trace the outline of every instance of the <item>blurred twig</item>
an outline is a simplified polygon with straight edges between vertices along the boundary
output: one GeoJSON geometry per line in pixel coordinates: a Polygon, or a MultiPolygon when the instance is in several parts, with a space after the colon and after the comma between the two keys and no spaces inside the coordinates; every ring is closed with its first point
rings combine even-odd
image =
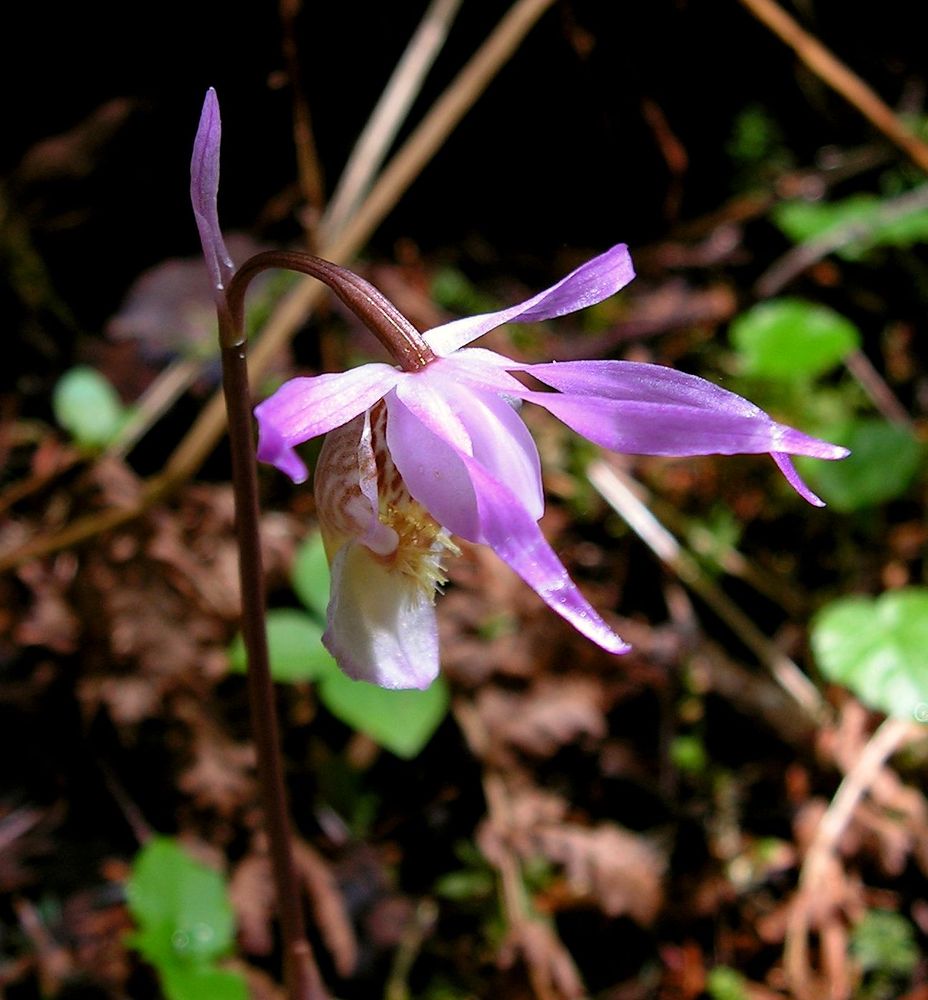
{"type": "MultiPolygon", "coordinates": [[[[320,251],[320,255],[336,263],[347,263],[376,229],[516,49],[553,0],[516,0],[491,34],[456,77],[387,166],[360,208],[320,251]]],[[[217,392],[205,406],[193,426],[174,451],[162,472],[148,480],[137,504],[124,508],[113,508],[74,521],[57,533],[37,537],[0,557],[0,573],[32,559],[86,542],[104,531],[124,525],[167,496],[194,474],[219,441],[226,423],[222,395],[217,392]]],[[[305,279],[295,286],[274,311],[250,356],[249,375],[253,387],[275,357],[301,326],[326,290],[314,279],[305,279]]]]}
{"type": "Polygon", "coordinates": [[[462,0],[433,0],[404,52],[353,149],[320,225],[321,238],[324,242],[342,229],[350,216],[356,210],[380,167],[420,88],[425,77],[443,45],[462,0]]]}
{"type": "Polygon", "coordinates": [[[181,357],[165,367],[137,400],[129,418],[106,449],[106,454],[113,457],[123,457],[130,453],[136,444],[198,378],[204,369],[204,362],[181,357]]]}
{"type": "Polygon", "coordinates": [[[911,160],[923,170],[928,172],[928,145],[906,127],[888,105],[858,76],[843,63],[813,35],[806,31],[773,0],[739,0],[757,18],[794,50],[807,67],[856,108],[881,132],[908,155],[911,160]]]}
{"type": "MultiPolygon", "coordinates": [[[[317,214],[322,212],[325,197],[323,176],[314,138],[309,107],[303,89],[298,47],[296,39],[296,22],[302,6],[302,0],[280,0],[280,15],[282,30],[281,45],[292,95],[293,109],[293,128],[300,193],[317,214]]],[[[308,238],[313,251],[315,240],[314,235],[310,231],[308,238]]]]}
{"type": "Polygon", "coordinates": [[[816,1000],[821,996],[810,966],[808,950],[808,936],[811,914],[831,873],[831,863],[841,836],[850,822],[857,806],[877,778],[885,763],[910,737],[923,735],[918,726],[907,720],[886,718],[863,748],[855,763],[847,772],[828,808],[820,820],[802,865],[797,895],[792,904],[787,927],[784,956],[785,972],[792,988],[799,1000],[816,1000]]]}
{"type": "Polygon", "coordinates": [[[833,252],[871,236],[878,228],[928,208],[928,183],[883,203],[873,217],[863,220],[854,220],[836,227],[820,236],[802,243],[788,251],[760,276],[755,287],[757,295],[763,298],[775,295],[787,284],[833,252]]]}
{"type": "Polygon", "coordinates": [[[697,561],[680,544],[636,495],[627,478],[600,459],[590,465],[587,474],[592,485],[659,558],[720,617],[769,670],[780,685],[793,699],[797,706],[813,720],[820,720],[825,710],[823,699],[816,688],[792,659],[781,651],[700,567],[697,561]]]}

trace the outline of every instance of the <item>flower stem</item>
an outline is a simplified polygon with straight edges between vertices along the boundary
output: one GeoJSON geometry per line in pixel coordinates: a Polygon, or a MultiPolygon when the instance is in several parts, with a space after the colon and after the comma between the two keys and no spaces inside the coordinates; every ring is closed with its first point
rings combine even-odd
{"type": "Polygon", "coordinates": [[[224,345],[231,339],[244,340],[244,295],[248,284],[259,272],[271,268],[282,268],[310,275],[327,285],[370,329],[405,371],[413,371],[422,368],[435,359],[435,355],[420,333],[400,311],[375,287],[353,272],[329,261],[301,251],[280,251],[272,250],[259,253],[248,259],[237,271],[229,284],[226,299],[231,319],[230,334],[224,335],[220,328],[220,340],[224,345]]]}
{"type": "Polygon", "coordinates": [[[284,975],[288,1000],[328,1000],[306,935],[299,884],[295,876],[287,801],[265,625],[265,585],[260,545],[257,476],[245,343],[239,342],[230,311],[220,302],[219,309],[223,388],[228,418],[240,570],[243,634],[248,660],[247,680],[259,779],[284,949],[284,975]]]}

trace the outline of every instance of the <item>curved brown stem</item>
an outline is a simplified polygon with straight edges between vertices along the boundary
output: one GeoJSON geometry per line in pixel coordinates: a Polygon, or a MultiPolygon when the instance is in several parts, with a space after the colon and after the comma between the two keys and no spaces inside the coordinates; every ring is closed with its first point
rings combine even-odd
{"type": "Polygon", "coordinates": [[[226,299],[231,316],[231,335],[244,340],[244,296],[249,282],[261,271],[272,268],[288,269],[312,276],[324,283],[362,320],[406,371],[416,371],[435,359],[435,355],[420,333],[398,309],[377,289],[354,272],[328,261],[301,251],[271,251],[256,254],[240,267],[229,284],[226,299]]]}

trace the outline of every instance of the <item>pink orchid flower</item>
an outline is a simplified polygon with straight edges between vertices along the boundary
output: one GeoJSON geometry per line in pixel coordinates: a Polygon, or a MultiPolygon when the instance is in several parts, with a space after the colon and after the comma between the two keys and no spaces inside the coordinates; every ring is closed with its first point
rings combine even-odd
{"type": "MultiPolygon", "coordinates": [[[[254,410],[259,426],[258,456],[300,483],[309,475],[294,447],[316,436],[327,435],[314,473],[317,514],[331,568],[331,593],[324,643],[346,674],[390,688],[425,688],[439,671],[438,633],[434,599],[444,581],[444,562],[458,550],[451,536],[490,546],[558,614],[610,654],[629,649],[582,595],[538,527],[544,500],[539,454],[518,412],[519,400],[540,405],[585,438],[616,452],[669,456],[770,453],[791,485],[810,503],[822,505],[800,479],[788,456],[840,459],[847,451],[777,422],[748,401],[701,378],[654,364],[601,360],[525,364],[468,344],[506,323],[543,321],[565,315],[607,299],[631,281],[635,272],[626,246],[620,243],[572,272],[554,286],[513,307],[446,323],[422,334],[435,358],[412,372],[376,362],[344,372],[291,379],[254,410]],[[549,388],[549,392],[528,388],[513,373],[524,372],[549,388]]],[[[214,209],[215,191],[204,199],[202,191],[218,179],[218,107],[206,119],[204,143],[214,142],[215,151],[194,156],[209,182],[193,189],[205,252],[216,254],[212,270],[220,283],[224,250],[214,209]]]]}

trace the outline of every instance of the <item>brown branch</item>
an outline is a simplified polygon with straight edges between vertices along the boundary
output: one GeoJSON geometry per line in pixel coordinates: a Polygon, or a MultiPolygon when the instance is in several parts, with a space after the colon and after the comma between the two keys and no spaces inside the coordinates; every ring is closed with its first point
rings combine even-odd
{"type": "Polygon", "coordinates": [[[773,0],[739,0],[745,7],[792,49],[808,68],[852,105],[892,142],[905,152],[914,163],[928,173],[928,145],[911,132],[887,104],[865,82],[843,63],[814,36],[805,30],[773,0]]]}
{"type": "Polygon", "coordinates": [[[318,215],[323,211],[325,197],[323,176],[315,142],[309,106],[304,94],[296,34],[296,24],[302,5],[301,0],[280,0],[280,16],[282,28],[281,45],[292,95],[294,143],[296,151],[298,177],[301,194],[318,215]]]}

